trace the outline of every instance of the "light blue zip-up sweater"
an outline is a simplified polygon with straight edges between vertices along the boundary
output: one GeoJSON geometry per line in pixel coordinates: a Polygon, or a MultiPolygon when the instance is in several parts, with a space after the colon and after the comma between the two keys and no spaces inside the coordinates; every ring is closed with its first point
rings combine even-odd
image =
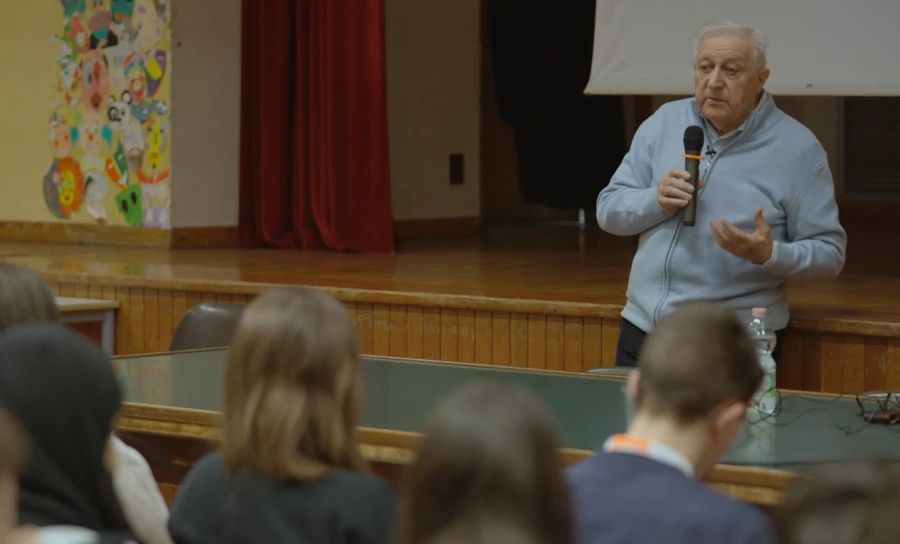
{"type": "Polygon", "coordinates": [[[640,235],[639,245],[631,268],[623,317],[648,333],[660,318],[672,312],[679,304],[694,300],[716,300],[736,309],[742,319],[749,322],[752,307],[768,307],[767,324],[776,330],[786,327],[790,315],[784,286],[787,276],[826,276],[839,274],[845,261],[846,235],[839,222],[833,182],[824,150],[810,130],[778,109],[770,95],[766,92],[740,130],[720,139],[701,117],[694,98],[670,102],[661,107],[637,129],[630,149],[608,185],[598,195],[597,220],[602,229],[617,235],[640,235]],[[684,168],[682,133],[690,124],[704,127],[705,141],[713,146],[716,153],[701,160],[700,177],[705,184],[698,193],[696,226],[684,227],[681,212],[671,216],[664,213],[657,202],[657,181],[672,168],[684,168]],[[755,228],[753,217],[756,207],[762,207],[764,218],[771,228],[775,246],[771,259],[761,266],[735,256],[716,245],[709,223],[714,219],[724,219],[751,233],[755,228]]]}

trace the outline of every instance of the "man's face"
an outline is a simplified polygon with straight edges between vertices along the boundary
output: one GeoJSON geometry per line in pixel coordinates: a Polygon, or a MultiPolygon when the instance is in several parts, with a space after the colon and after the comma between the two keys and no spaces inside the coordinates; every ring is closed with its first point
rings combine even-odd
{"type": "Polygon", "coordinates": [[[769,69],[759,69],[753,61],[752,44],[748,39],[740,36],[725,34],[706,38],[699,44],[697,56],[694,63],[695,98],[701,112],[721,135],[738,128],[750,114],[755,106],[760,93],[769,74],[769,69]]]}

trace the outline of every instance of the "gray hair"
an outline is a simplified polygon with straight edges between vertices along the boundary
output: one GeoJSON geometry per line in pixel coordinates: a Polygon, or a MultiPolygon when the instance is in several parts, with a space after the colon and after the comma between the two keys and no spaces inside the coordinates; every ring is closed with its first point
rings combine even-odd
{"type": "Polygon", "coordinates": [[[762,70],[767,67],[766,54],[766,50],[768,43],[767,37],[759,31],[751,27],[725,21],[727,22],[715,22],[709,23],[700,28],[695,35],[693,43],[694,57],[696,58],[699,52],[699,47],[702,42],[708,38],[721,35],[736,35],[748,39],[752,45],[752,59],[758,69],[762,70]]]}

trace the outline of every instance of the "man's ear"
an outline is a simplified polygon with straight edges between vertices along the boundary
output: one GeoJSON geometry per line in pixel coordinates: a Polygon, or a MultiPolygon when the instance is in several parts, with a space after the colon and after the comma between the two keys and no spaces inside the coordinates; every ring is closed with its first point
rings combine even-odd
{"type": "Polygon", "coordinates": [[[738,400],[724,401],[715,413],[712,420],[713,430],[717,437],[727,436],[729,442],[743,423],[746,416],[748,404],[738,400]]]}
{"type": "Polygon", "coordinates": [[[641,376],[639,369],[634,369],[629,372],[626,385],[626,393],[629,401],[634,405],[636,404],[637,397],[641,376]]]}
{"type": "Polygon", "coordinates": [[[762,88],[765,84],[770,74],[770,70],[768,68],[764,68],[764,69],[759,71],[758,76],[760,88],[762,88]]]}

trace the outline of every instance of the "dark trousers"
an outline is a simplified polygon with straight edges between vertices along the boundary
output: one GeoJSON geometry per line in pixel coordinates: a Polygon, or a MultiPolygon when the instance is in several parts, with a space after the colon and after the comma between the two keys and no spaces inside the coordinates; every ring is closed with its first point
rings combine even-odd
{"type": "MultiPolygon", "coordinates": [[[[620,367],[636,367],[640,351],[647,333],[642,330],[626,319],[622,318],[620,321],[620,331],[617,344],[615,366],[620,367]]],[[[777,364],[780,359],[780,354],[784,336],[784,329],[776,331],[776,346],[772,354],[773,358],[777,364]]]]}

